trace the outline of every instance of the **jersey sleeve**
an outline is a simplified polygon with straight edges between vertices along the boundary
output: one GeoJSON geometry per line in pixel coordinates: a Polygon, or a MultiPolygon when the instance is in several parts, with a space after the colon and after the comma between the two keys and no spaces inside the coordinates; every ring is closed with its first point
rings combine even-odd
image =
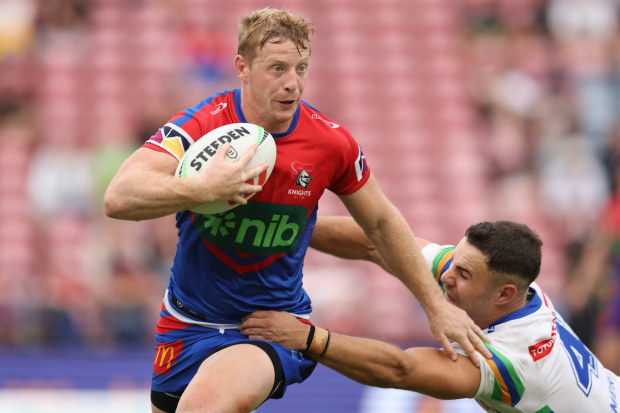
{"type": "MultiPolygon", "coordinates": [[[[514,406],[521,400],[524,390],[523,384],[515,366],[512,362],[510,358],[489,344],[485,344],[491,352],[493,357],[489,360],[477,351],[476,355],[479,361],[481,376],[480,385],[474,399],[490,400],[514,406]]],[[[468,356],[464,350],[457,342],[452,343],[457,353],[466,357],[468,356]]]]}
{"type": "Polygon", "coordinates": [[[481,381],[479,389],[475,397],[493,400],[509,405],[514,406],[521,400],[524,392],[524,386],[516,367],[513,363],[508,355],[504,354],[489,344],[485,344],[492,354],[492,358],[488,359],[479,354],[481,369],[481,381]]]}
{"type": "Polygon", "coordinates": [[[435,279],[441,287],[442,286],[441,275],[451,266],[453,252],[455,247],[451,245],[441,245],[434,243],[425,245],[422,251],[422,253],[425,259],[427,267],[430,269],[435,279]]]}
{"type": "Polygon", "coordinates": [[[364,185],[368,180],[370,176],[370,170],[361,148],[353,139],[352,137],[348,136],[348,142],[341,172],[339,177],[329,189],[337,195],[346,195],[354,193],[364,185]]]}
{"type": "Polygon", "coordinates": [[[180,161],[187,149],[194,143],[195,139],[186,131],[173,123],[167,123],[145,142],[146,143],[142,146],[170,154],[180,161]]]}
{"type": "Polygon", "coordinates": [[[143,146],[170,154],[180,161],[183,156],[190,146],[208,132],[226,123],[232,123],[232,116],[229,112],[223,113],[222,110],[227,107],[232,108],[233,106],[231,98],[233,95],[227,91],[213,95],[201,101],[196,105],[183,111],[174,114],[167,123],[154,134],[143,146]]]}

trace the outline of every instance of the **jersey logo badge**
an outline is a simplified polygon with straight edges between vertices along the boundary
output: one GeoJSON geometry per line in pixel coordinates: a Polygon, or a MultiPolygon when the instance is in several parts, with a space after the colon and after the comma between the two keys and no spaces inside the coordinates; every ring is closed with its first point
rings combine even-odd
{"type": "Polygon", "coordinates": [[[165,149],[180,160],[185,152],[194,141],[182,129],[171,123],[168,123],[161,128],[158,132],[149,139],[150,142],[165,149]]]}
{"type": "Polygon", "coordinates": [[[295,178],[295,187],[300,187],[303,189],[289,188],[288,193],[289,195],[302,196],[311,196],[311,191],[307,189],[311,182],[313,178],[310,174],[315,169],[314,165],[308,164],[304,164],[295,160],[291,165],[292,170],[292,174],[295,178]]]}
{"type": "Polygon", "coordinates": [[[308,164],[304,164],[295,160],[291,165],[292,171],[293,176],[296,176],[296,182],[295,186],[300,186],[306,190],[312,179],[310,172],[313,172],[315,168],[314,165],[308,164]]]}
{"type": "Polygon", "coordinates": [[[529,352],[534,362],[543,358],[549,354],[553,348],[556,340],[557,334],[557,327],[556,322],[554,317],[552,324],[552,329],[551,338],[537,343],[533,345],[528,347],[529,352]]]}
{"type": "Polygon", "coordinates": [[[176,362],[183,349],[184,342],[181,340],[170,343],[158,343],[156,355],[154,360],[153,371],[156,374],[169,374],[171,368],[176,362]]]}
{"type": "Polygon", "coordinates": [[[210,113],[211,115],[215,115],[221,112],[227,107],[227,103],[220,103],[215,106],[215,107],[210,113]]]}
{"type": "Polygon", "coordinates": [[[192,214],[192,220],[203,240],[217,247],[265,258],[274,255],[288,252],[294,249],[302,235],[307,219],[307,210],[304,206],[270,204],[268,209],[264,203],[250,201],[248,204],[219,214],[192,214]]]}
{"type": "Polygon", "coordinates": [[[334,122],[329,121],[322,118],[318,115],[316,114],[312,114],[312,118],[315,119],[321,120],[322,121],[328,126],[333,129],[339,128],[340,126],[340,125],[334,122]]]}
{"type": "Polygon", "coordinates": [[[356,174],[358,181],[358,182],[361,181],[368,170],[368,166],[366,160],[364,156],[361,148],[358,143],[358,150],[359,148],[358,156],[355,162],[355,166],[356,174]]]}
{"type": "Polygon", "coordinates": [[[303,188],[307,188],[307,187],[312,179],[312,178],[309,174],[304,168],[297,176],[296,182],[295,186],[300,186],[303,188]]]}

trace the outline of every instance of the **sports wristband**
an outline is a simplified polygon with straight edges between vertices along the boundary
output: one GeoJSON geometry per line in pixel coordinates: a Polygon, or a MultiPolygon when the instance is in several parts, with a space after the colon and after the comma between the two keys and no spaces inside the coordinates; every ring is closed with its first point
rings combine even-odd
{"type": "Polygon", "coordinates": [[[314,325],[310,325],[310,330],[307,338],[306,345],[307,343],[305,350],[303,351],[304,353],[308,351],[311,345],[314,338],[315,332],[315,327],[314,325]]]}

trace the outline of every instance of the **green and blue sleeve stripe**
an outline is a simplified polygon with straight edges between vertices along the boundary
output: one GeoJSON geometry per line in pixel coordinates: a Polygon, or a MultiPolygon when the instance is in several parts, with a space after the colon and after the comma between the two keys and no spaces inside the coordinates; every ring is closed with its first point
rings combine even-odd
{"type": "Polygon", "coordinates": [[[442,288],[443,291],[443,286],[441,280],[441,276],[444,272],[448,270],[452,262],[452,257],[455,246],[451,246],[441,250],[437,255],[433,261],[432,273],[433,273],[435,279],[442,288]]]}
{"type": "Polygon", "coordinates": [[[494,390],[492,396],[493,399],[509,405],[514,406],[520,401],[524,391],[524,386],[516,370],[510,360],[486,342],[485,344],[492,353],[493,357],[485,360],[495,375],[495,381],[494,390]]]}

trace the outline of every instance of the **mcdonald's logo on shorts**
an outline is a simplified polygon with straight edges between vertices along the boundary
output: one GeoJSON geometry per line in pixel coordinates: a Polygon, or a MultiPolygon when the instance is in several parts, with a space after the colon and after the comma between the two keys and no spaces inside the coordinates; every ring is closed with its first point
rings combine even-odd
{"type": "Polygon", "coordinates": [[[157,349],[154,361],[153,370],[154,374],[169,374],[171,366],[176,363],[178,357],[181,353],[184,345],[183,341],[179,340],[171,343],[158,343],[157,349]]]}

